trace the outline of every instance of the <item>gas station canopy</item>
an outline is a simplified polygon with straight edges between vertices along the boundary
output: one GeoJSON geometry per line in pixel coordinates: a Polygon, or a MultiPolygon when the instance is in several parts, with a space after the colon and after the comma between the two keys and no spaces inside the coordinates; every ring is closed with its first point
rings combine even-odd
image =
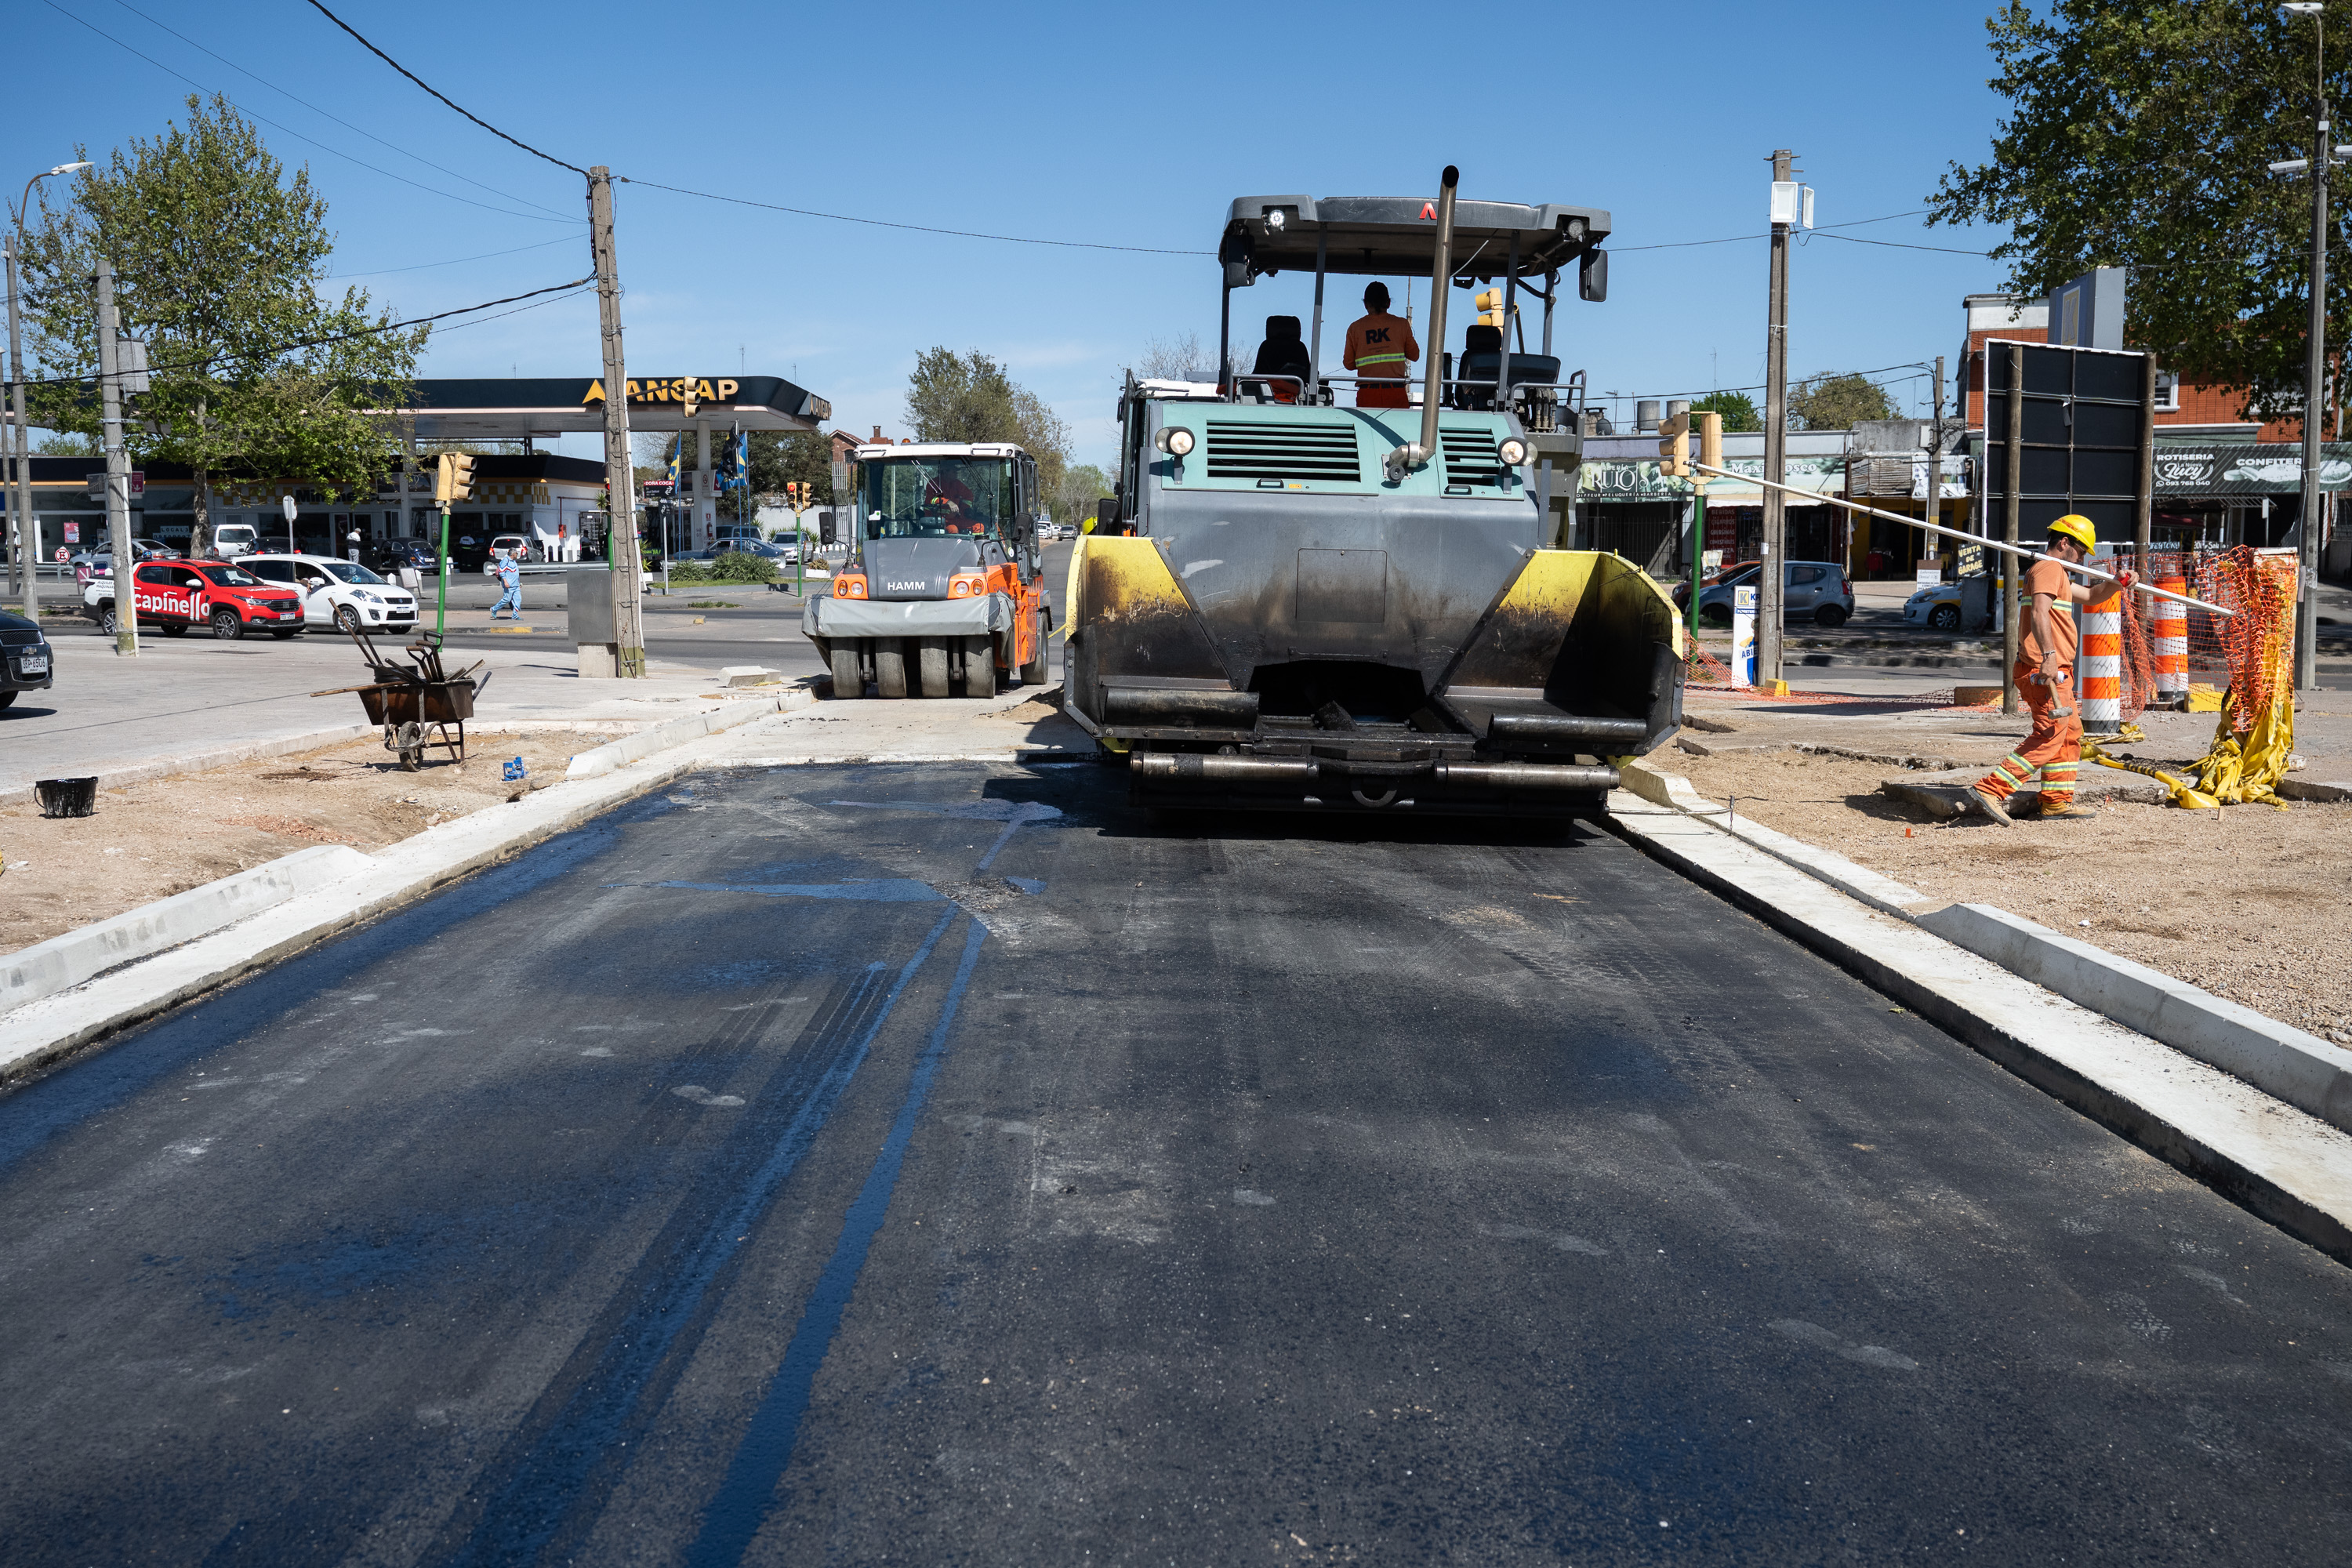
{"type": "MultiPolygon", "coordinates": [[[[412,405],[383,412],[414,418],[415,437],[425,439],[513,439],[604,430],[607,390],[600,377],[575,378],[419,379],[412,405]]],[[[705,426],[717,430],[814,431],[832,415],[829,402],[779,376],[631,377],[626,384],[632,430],[671,432],[705,426]]]]}

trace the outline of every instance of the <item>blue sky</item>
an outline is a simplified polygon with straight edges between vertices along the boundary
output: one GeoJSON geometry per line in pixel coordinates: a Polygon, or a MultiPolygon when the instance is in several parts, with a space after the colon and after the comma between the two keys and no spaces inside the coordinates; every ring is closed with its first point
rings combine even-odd
{"type": "MultiPolygon", "coordinates": [[[[563,161],[669,184],[895,223],[1174,250],[1212,250],[1228,203],[1241,194],[1425,195],[1454,162],[1467,196],[1606,206],[1615,218],[1611,300],[1562,307],[1559,350],[1597,391],[1672,395],[1762,381],[1766,242],[1642,248],[1763,232],[1771,149],[1793,147],[1824,226],[1916,212],[1949,162],[1981,160],[2002,106],[1987,89],[1986,1],[1463,8],[1374,4],[846,6],[328,0],[346,20],[463,106],[563,161]]],[[[466,121],[380,63],[301,0],[23,0],[10,10],[23,98],[7,116],[5,187],[49,163],[158,132],[194,85],[226,91],[329,198],[337,270],[404,314],[419,315],[563,281],[588,272],[581,181],[466,121]]],[[[1008,244],[823,220],[671,195],[635,184],[617,188],[629,367],[639,374],[784,374],[832,400],[837,425],[902,432],[903,385],[917,353],[936,343],[992,353],[1069,421],[1082,461],[1108,458],[1118,376],[1152,338],[1216,337],[1217,270],[1212,258],[1008,244]]],[[[1821,237],[1796,249],[1791,270],[1791,374],[1895,366],[1956,352],[1962,294],[2001,287],[2002,266],[1979,258],[1821,237]]],[[[435,334],[424,375],[589,374],[598,369],[593,300],[583,298],[435,334]]],[[[1840,232],[1900,245],[1990,247],[1997,232],[1925,228],[1906,216],[1840,232]]],[[[1236,295],[1235,323],[1306,310],[1307,284],[1286,275],[1236,295]]],[[[1922,410],[1927,383],[1894,372],[1889,388],[1922,410]]]]}

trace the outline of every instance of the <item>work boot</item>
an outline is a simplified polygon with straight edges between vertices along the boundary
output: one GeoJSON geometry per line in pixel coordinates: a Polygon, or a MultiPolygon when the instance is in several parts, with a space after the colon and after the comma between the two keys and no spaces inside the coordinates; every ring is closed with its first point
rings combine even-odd
{"type": "Polygon", "coordinates": [[[1980,787],[1971,786],[1966,793],[1978,812],[2005,827],[2014,826],[2014,823],[2003,803],[1980,787]]]}
{"type": "Polygon", "coordinates": [[[2095,818],[2099,814],[2095,810],[2074,802],[2069,802],[2063,805],[2046,805],[2035,813],[2032,819],[2038,821],[2077,821],[2095,818]]]}

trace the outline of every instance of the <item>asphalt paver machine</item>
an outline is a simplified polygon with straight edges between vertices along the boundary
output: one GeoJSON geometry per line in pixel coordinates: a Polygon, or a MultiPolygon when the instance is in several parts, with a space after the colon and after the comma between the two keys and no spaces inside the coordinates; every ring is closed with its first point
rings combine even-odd
{"type": "Polygon", "coordinates": [[[1038,485],[1035,459],[1016,445],[993,443],[900,443],[859,447],[850,556],[824,593],[805,601],[803,627],[831,668],[835,699],[862,699],[869,681],[882,698],[993,697],[1001,685],[1044,682],[1048,674],[1045,648],[1051,629],[1035,528],[1038,485]]]}
{"type": "MultiPolygon", "coordinates": [[[[1121,483],[1074,553],[1066,604],[1066,710],[1128,768],[1133,800],[1157,806],[1543,816],[1592,812],[1619,780],[1618,763],[1664,744],[1680,725],[1685,649],[1671,598],[1645,573],[1615,553],[1555,548],[1552,491],[1571,497],[1581,450],[1582,373],[1563,380],[1551,347],[1554,310],[1570,270],[1584,300],[1605,299],[1608,213],[1589,207],[1458,200],[1452,167],[1432,198],[1250,196],[1234,202],[1220,243],[1224,289],[1219,365],[1227,364],[1234,290],[1285,269],[1314,275],[1314,329],[1287,369],[1199,384],[1127,380],[1120,397],[1121,483]],[[1337,395],[1362,378],[1327,374],[1321,339],[1328,274],[1433,278],[1420,407],[1343,406],[1337,395]],[[1449,291],[1499,280],[1501,328],[1483,322],[1448,354],[1444,321],[1449,291]],[[1505,345],[1522,294],[1543,300],[1540,353],[1505,345]]],[[[1295,318],[1275,318],[1267,339],[1297,338],[1295,318]]]]}

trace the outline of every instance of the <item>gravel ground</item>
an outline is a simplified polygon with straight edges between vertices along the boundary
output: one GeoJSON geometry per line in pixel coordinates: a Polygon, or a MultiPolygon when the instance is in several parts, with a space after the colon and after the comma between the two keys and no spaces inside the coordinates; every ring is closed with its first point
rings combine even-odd
{"type": "Polygon", "coordinates": [[[1765,826],[1831,849],[1938,899],[1995,905],[2338,1042],[2352,1046],[2352,886],[2344,868],[2352,839],[2352,805],[2297,803],[2284,810],[2248,805],[2211,813],[2102,802],[2095,822],[2021,825],[2009,830],[1971,816],[1944,825],[1876,794],[1885,765],[1788,752],[1660,759],[1709,797],[1765,826]]]}
{"type": "Polygon", "coordinates": [[[615,739],[611,732],[469,733],[471,755],[464,763],[429,761],[416,773],[403,772],[377,738],[100,792],[92,817],[47,820],[31,803],[0,811],[0,952],[7,952],[309,847],[335,843],[372,851],[432,826],[513,798],[520,786],[502,781],[503,763],[520,754],[532,782],[560,780],[569,756],[615,739]]]}

